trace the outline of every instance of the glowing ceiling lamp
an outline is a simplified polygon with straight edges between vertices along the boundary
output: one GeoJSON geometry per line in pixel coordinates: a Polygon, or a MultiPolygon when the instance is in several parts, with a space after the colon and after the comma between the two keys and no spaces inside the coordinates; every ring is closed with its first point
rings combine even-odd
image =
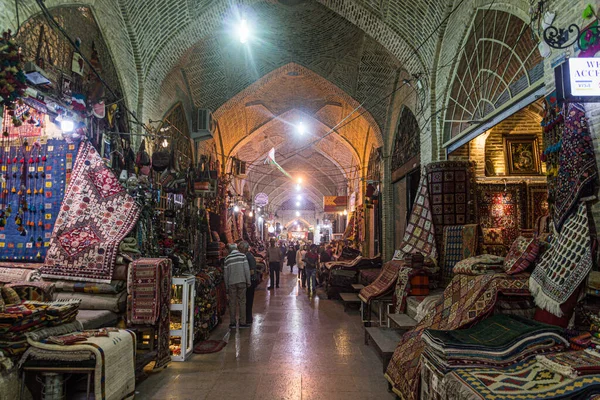
{"type": "Polygon", "coordinates": [[[274,233],[275,229],[273,226],[269,226],[268,228],[268,232],[270,233],[274,233]]]}
{"type": "Polygon", "coordinates": [[[298,196],[296,197],[298,201],[301,201],[302,199],[302,195],[298,194],[300,195],[296,195],[298,196]]]}
{"type": "Polygon", "coordinates": [[[348,213],[346,209],[343,210],[343,215],[347,215],[348,213]]]}
{"type": "Polygon", "coordinates": [[[246,19],[242,19],[238,27],[238,34],[240,43],[245,44],[248,40],[250,34],[250,30],[246,19]]]}
{"type": "Polygon", "coordinates": [[[299,191],[301,190],[301,185],[299,184],[296,185],[296,190],[299,191]]]}
{"type": "Polygon", "coordinates": [[[297,131],[300,135],[304,135],[306,132],[306,127],[302,121],[300,121],[297,125],[296,127],[297,131]]]}
{"type": "Polygon", "coordinates": [[[299,207],[301,203],[298,201],[296,203],[297,208],[298,207],[299,207]]]}
{"type": "Polygon", "coordinates": [[[240,211],[239,205],[238,207],[237,205],[233,207],[233,211],[237,213],[238,212],[240,211]]]}
{"type": "Polygon", "coordinates": [[[298,218],[300,216],[300,212],[298,211],[297,210],[295,214],[298,218]]]}
{"type": "Polygon", "coordinates": [[[62,132],[66,133],[71,132],[74,130],[74,122],[71,120],[61,120],[60,123],[60,125],[62,132]]]}

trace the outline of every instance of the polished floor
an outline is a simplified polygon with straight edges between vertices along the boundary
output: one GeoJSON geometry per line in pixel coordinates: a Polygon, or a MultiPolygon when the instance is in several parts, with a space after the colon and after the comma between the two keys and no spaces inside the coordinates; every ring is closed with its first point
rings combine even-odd
{"type": "Polygon", "coordinates": [[[195,399],[231,399],[342,400],[377,400],[395,399],[394,395],[387,392],[387,384],[382,371],[382,362],[373,348],[364,344],[364,336],[359,314],[355,309],[344,313],[342,304],[335,300],[327,300],[321,290],[312,300],[297,284],[296,275],[287,271],[282,273],[280,289],[266,291],[266,281],[257,288],[254,309],[254,323],[250,329],[228,331],[228,315],[212,335],[212,339],[228,338],[228,344],[222,352],[205,355],[194,355],[186,362],[170,364],[166,370],[153,374],[137,387],[136,399],[195,399]]]}

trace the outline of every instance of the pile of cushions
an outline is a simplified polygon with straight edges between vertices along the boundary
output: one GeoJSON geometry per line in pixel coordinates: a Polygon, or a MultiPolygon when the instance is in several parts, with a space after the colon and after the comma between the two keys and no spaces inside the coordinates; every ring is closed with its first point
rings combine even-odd
{"type": "Polygon", "coordinates": [[[534,265],[540,251],[539,241],[535,238],[526,238],[520,235],[513,243],[506,257],[502,257],[490,254],[485,254],[469,258],[462,260],[455,265],[453,269],[453,274],[476,275],[491,273],[504,272],[510,275],[519,273],[527,270],[534,265]]]}
{"type": "Polygon", "coordinates": [[[435,330],[426,330],[422,337],[426,346],[424,352],[429,362],[442,372],[446,373],[455,368],[474,367],[504,367],[530,358],[539,354],[556,352],[565,349],[569,344],[561,335],[561,328],[514,315],[495,315],[468,329],[451,331],[435,330]]]}

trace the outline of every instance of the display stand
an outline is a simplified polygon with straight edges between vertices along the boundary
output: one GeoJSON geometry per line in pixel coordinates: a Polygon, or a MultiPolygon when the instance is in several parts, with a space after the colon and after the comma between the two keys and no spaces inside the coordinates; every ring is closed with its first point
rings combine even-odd
{"type": "Polygon", "coordinates": [[[195,276],[180,276],[172,278],[172,293],[170,322],[171,326],[170,335],[171,339],[170,348],[172,361],[185,361],[189,355],[193,352],[194,334],[194,310],[195,288],[195,276]]]}

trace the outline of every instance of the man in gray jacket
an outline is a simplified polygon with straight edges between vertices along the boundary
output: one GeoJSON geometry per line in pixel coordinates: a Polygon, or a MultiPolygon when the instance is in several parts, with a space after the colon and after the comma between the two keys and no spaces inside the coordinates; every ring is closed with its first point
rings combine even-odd
{"type": "Polygon", "coordinates": [[[246,255],[237,250],[237,244],[228,244],[227,247],[229,254],[225,259],[224,270],[224,279],[229,296],[230,328],[236,328],[236,311],[239,306],[239,316],[240,328],[247,328],[251,325],[246,324],[246,290],[251,284],[251,280],[248,261],[246,255]]]}

